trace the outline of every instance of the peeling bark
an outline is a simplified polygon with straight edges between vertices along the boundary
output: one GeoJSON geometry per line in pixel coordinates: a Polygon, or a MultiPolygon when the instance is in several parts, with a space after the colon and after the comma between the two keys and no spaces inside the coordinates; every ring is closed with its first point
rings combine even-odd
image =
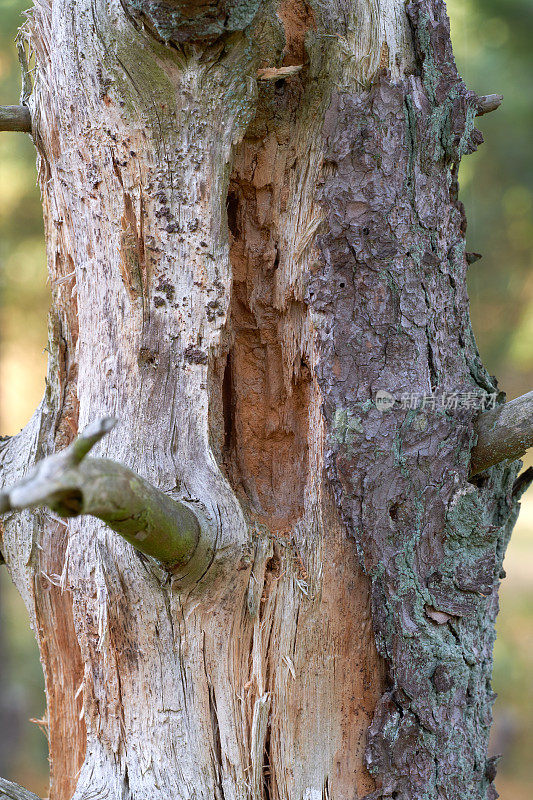
{"type": "Polygon", "coordinates": [[[43,198],[52,298],[48,392],[28,430],[3,446],[4,486],[19,480],[30,464],[70,445],[82,425],[99,416],[116,415],[124,422],[98,448],[164,494],[205,510],[216,543],[212,561],[187,584],[143,557],[91,516],[62,521],[46,511],[6,515],[2,551],[34,621],[47,683],[52,799],[343,800],[352,797],[412,799],[493,798],[494,765],[486,756],[491,703],[490,671],[500,565],[517,509],[516,466],[500,466],[469,484],[470,453],[474,442],[474,410],[402,409],[401,393],[494,392],[471,335],[465,286],[464,213],[457,197],[457,163],[482,140],[473,123],[484,103],[462,83],[454,64],[444,6],[440,0],[365,2],[338,0],[215,3],[37,0],[26,33],[37,63],[30,104],[43,198]],[[392,393],[393,406],[384,412],[374,402],[379,389],[392,393]]]}

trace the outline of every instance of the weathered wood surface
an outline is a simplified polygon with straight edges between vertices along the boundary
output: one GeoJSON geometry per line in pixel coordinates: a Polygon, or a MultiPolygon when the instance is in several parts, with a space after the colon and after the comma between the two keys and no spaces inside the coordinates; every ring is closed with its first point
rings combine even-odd
{"type": "Polygon", "coordinates": [[[494,765],[486,756],[491,704],[490,671],[500,565],[515,514],[514,467],[497,467],[480,486],[468,483],[476,411],[378,409],[375,392],[492,392],[495,387],[481,366],[470,329],[465,283],[464,215],[457,197],[457,161],[482,141],[473,126],[480,100],[465,88],[455,69],[443,3],[438,0],[368,2],[283,0],[274,4],[232,3],[251,12],[229,29],[212,2],[214,26],[207,31],[194,3],[37,0],[27,32],[37,63],[31,106],[43,199],[53,300],[48,387],[42,406],[22,434],[0,445],[3,484],[15,483],[31,462],[67,445],[88,421],[110,414],[124,421],[98,448],[177,500],[200,501],[216,531],[216,554],[206,574],[185,588],[91,517],[64,522],[47,511],[5,517],[2,550],[32,617],[46,673],[53,800],[214,800],[342,800],[365,796],[403,799],[493,798],[494,765]],[[259,71],[285,69],[280,80],[257,80],[259,71]],[[190,6],[188,29],[178,15],[190,6]]]}

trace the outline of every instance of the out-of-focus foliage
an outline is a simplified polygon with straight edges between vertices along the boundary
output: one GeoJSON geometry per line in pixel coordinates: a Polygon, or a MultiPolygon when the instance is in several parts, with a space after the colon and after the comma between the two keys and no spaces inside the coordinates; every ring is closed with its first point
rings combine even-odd
{"type": "MultiPolygon", "coordinates": [[[[468,86],[481,94],[504,93],[502,109],[478,121],[487,141],[476,154],[463,160],[461,174],[462,196],[469,218],[468,249],[485,254],[483,260],[469,268],[473,326],[484,361],[511,398],[533,388],[533,82],[533,0],[448,0],[455,50],[459,67],[468,86]]],[[[46,318],[48,304],[40,202],[35,183],[35,155],[31,139],[23,134],[0,134],[0,433],[13,433],[25,423],[42,395],[45,368],[46,318]]],[[[530,723],[533,698],[533,504],[531,500],[515,533],[505,565],[509,575],[502,588],[502,611],[499,619],[494,684],[499,696],[495,710],[494,749],[504,753],[497,785],[504,800],[529,800],[533,795],[533,727],[530,723]]],[[[9,727],[9,739],[17,739],[18,751],[10,756],[10,776],[42,794],[46,769],[44,735],[26,718],[42,714],[42,679],[34,645],[22,607],[3,574],[0,584],[0,651],[9,651],[0,680],[0,714],[18,711],[18,722],[9,727]]],[[[0,104],[18,103],[20,80],[14,37],[30,0],[0,0],[0,104]]]]}
{"type": "MultiPolygon", "coordinates": [[[[49,304],[44,265],[45,261],[40,198],[36,186],[35,151],[30,137],[26,135],[0,133],[0,417],[2,433],[13,433],[26,422],[42,394],[45,359],[47,309],[49,304]]],[[[24,20],[22,12],[29,4],[29,0],[0,0],[0,104],[17,104],[20,93],[20,71],[14,39],[17,29],[24,20]]]]}
{"type": "Polygon", "coordinates": [[[448,0],[456,56],[460,70],[468,86],[481,94],[500,93],[504,95],[504,103],[498,111],[478,120],[487,142],[476,153],[463,160],[461,174],[462,198],[466,205],[469,222],[468,245],[470,250],[483,253],[483,260],[470,267],[470,287],[473,323],[481,353],[490,371],[498,376],[501,387],[512,397],[529,391],[533,385],[533,157],[532,141],[533,121],[533,3],[529,0],[448,0]]]}
{"type": "Polygon", "coordinates": [[[34,791],[40,796],[46,796],[48,771],[47,756],[48,751],[46,735],[42,717],[45,711],[44,685],[36,641],[29,627],[27,614],[21,599],[11,583],[6,570],[2,568],[0,575],[0,656],[2,660],[0,667],[0,775],[16,781],[34,791]]]}
{"type": "MultiPolygon", "coordinates": [[[[0,434],[16,432],[26,421],[39,401],[44,383],[47,308],[49,303],[46,282],[41,202],[36,186],[35,149],[28,135],[0,133],[0,434]]],[[[37,647],[22,602],[10,583],[5,567],[1,567],[0,585],[0,766],[2,775],[17,780],[42,795],[46,793],[47,757],[46,736],[30,718],[40,718],[45,708],[42,670],[39,663],[37,647]]],[[[21,13],[29,4],[29,0],[0,0],[0,104],[17,104],[20,92],[20,73],[14,37],[23,20],[21,13]]]]}

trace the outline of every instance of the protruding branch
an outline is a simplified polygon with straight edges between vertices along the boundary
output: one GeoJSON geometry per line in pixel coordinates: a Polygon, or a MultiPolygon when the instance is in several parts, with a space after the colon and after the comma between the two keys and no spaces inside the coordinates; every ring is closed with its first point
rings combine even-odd
{"type": "Polygon", "coordinates": [[[0,106],[0,131],[7,131],[31,133],[31,117],[29,109],[23,105],[15,106],[0,106]]]}
{"type": "Polygon", "coordinates": [[[37,795],[12,782],[2,778],[0,778],[0,800],[40,800],[37,795]]]}
{"type": "Polygon", "coordinates": [[[505,460],[513,460],[521,457],[527,449],[533,446],[533,391],[494,409],[481,413],[474,424],[478,439],[471,455],[471,477],[505,460]]]}
{"type": "Polygon", "coordinates": [[[62,517],[71,517],[88,514],[98,517],[140,551],[156,559],[168,567],[180,566],[188,563],[196,549],[201,535],[201,526],[195,513],[186,503],[176,501],[151,485],[125,466],[110,460],[85,458],[88,452],[117,422],[111,418],[105,418],[87,428],[79,438],[66,449],[39,462],[27,477],[17,485],[0,493],[0,513],[27,508],[47,506],[62,517]]]}
{"type": "Polygon", "coordinates": [[[482,116],[493,111],[497,110],[500,106],[503,100],[503,95],[497,94],[490,94],[492,95],[483,96],[479,97],[478,102],[477,116],[482,116]]]}

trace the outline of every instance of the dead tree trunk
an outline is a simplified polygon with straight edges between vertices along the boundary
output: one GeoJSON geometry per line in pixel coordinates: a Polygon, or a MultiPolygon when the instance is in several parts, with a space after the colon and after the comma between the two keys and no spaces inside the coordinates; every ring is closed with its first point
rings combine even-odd
{"type": "Polygon", "coordinates": [[[31,614],[41,653],[47,688],[52,800],[346,800],[365,797],[405,800],[487,800],[496,796],[487,745],[493,698],[490,681],[497,589],[505,546],[517,512],[516,465],[502,464],[468,481],[479,401],[497,390],[479,361],[468,317],[464,213],[457,197],[457,165],[482,140],[473,122],[485,105],[456,74],[443,0],[304,0],[201,2],[181,0],[36,0],[25,34],[36,65],[29,105],[38,157],[53,298],[50,328],[50,365],[44,402],[22,433],[2,444],[3,485],[11,486],[38,460],[68,446],[87,423],[110,414],[120,419],[99,450],[150,483],[108,484],[105,503],[91,485],[116,468],[71,449],[3,498],[3,555],[31,614]],[[160,495],[169,516],[187,517],[190,537],[175,559],[159,554],[150,498],[160,495]],[[404,394],[441,397],[457,393],[475,399],[467,405],[405,408],[404,394]]]}

